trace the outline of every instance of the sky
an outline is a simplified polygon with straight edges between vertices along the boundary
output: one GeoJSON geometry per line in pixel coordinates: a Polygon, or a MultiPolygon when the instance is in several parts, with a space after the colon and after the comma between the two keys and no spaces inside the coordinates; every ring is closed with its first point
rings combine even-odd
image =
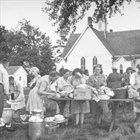
{"type": "MultiPolygon", "coordinates": [[[[10,29],[14,28],[15,29],[18,24],[18,22],[24,18],[27,20],[29,20],[32,26],[39,27],[39,28],[42,32],[49,36],[52,41],[52,42],[56,42],[57,38],[58,40],[58,36],[55,32],[55,31],[57,27],[52,26],[52,21],[50,21],[47,14],[43,12],[42,11],[41,9],[46,6],[45,4],[45,0],[0,0],[0,25],[2,25],[6,27],[6,29],[10,29]]],[[[110,19],[108,19],[108,24],[107,29],[113,29],[113,31],[118,31],[131,30],[140,29],[140,3],[136,3],[134,2],[130,4],[131,5],[125,4],[124,10],[121,11],[125,14],[122,16],[119,14],[117,14],[110,19]]],[[[82,21],[80,21],[77,25],[76,33],[81,33],[86,28],[87,24],[87,17],[92,15],[92,14],[94,10],[92,7],[82,21]]],[[[96,24],[95,27],[96,29],[96,24]]]]}

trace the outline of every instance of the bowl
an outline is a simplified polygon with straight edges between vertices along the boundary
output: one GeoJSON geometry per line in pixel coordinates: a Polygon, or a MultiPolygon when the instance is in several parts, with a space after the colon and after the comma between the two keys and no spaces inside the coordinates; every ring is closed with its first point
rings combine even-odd
{"type": "Polygon", "coordinates": [[[50,123],[54,121],[54,117],[46,117],[45,120],[46,123],[50,123]]]}

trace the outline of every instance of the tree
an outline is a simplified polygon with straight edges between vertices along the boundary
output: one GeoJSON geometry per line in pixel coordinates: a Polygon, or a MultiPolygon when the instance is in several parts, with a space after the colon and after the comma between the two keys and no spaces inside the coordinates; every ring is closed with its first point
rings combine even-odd
{"type": "Polygon", "coordinates": [[[10,54],[12,50],[9,45],[8,40],[7,42],[8,38],[9,34],[10,36],[10,32],[7,30],[6,30],[4,26],[0,26],[0,60],[2,60],[4,58],[9,59],[10,54]]]}
{"type": "MultiPolygon", "coordinates": [[[[2,34],[0,40],[3,43],[0,43],[0,49],[1,49],[6,52],[4,53],[7,57],[9,54],[10,58],[10,65],[16,65],[14,66],[21,65],[27,67],[24,63],[28,63],[28,68],[35,66],[39,68],[42,76],[43,75],[47,74],[52,70],[54,70],[55,66],[55,59],[54,59],[52,46],[50,40],[50,39],[46,34],[39,31],[39,28],[35,27],[30,24],[30,23],[31,22],[24,19],[20,21],[18,25],[19,29],[15,30],[16,29],[12,29],[11,31],[4,30],[4,28],[1,28],[2,32],[2,34]],[[9,53],[6,47],[4,46],[7,46],[9,50],[9,53]]],[[[0,57],[3,57],[2,53],[0,53],[0,57]]]]}
{"type": "Polygon", "coordinates": [[[48,13],[50,19],[53,20],[53,25],[58,25],[58,28],[56,32],[60,33],[60,35],[64,33],[66,37],[69,33],[69,32],[74,31],[76,28],[76,23],[84,17],[86,12],[91,8],[91,7],[93,3],[96,7],[94,12],[93,15],[94,22],[99,22],[97,21],[102,20],[106,21],[106,16],[111,17],[112,15],[113,14],[118,12],[121,13],[120,7],[124,4],[125,1],[129,3],[133,0],[46,0],[46,4],[47,6],[43,8],[43,11],[47,13],[48,13]]]}
{"type": "Polygon", "coordinates": [[[30,23],[31,22],[24,19],[23,20],[19,22],[19,29],[18,31],[14,31],[15,35],[16,43],[18,44],[13,43],[14,46],[13,49],[15,53],[12,58],[11,60],[11,64],[14,65],[22,65],[25,63],[23,62],[28,62],[30,67],[32,66],[36,66],[40,69],[41,73],[41,75],[48,74],[48,72],[54,69],[55,63],[53,56],[52,48],[50,40],[50,38],[46,36],[47,35],[39,31],[39,28],[35,27],[30,24],[30,23]]]}

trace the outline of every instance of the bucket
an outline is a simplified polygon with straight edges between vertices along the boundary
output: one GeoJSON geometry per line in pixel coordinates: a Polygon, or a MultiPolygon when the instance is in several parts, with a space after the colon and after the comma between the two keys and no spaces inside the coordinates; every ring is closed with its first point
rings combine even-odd
{"type": "Polygon", "coordinates": [[[7,124],[11,123],[13,115],[13,110],[10,108],[4,108],[3,111],[2,117],[3,121],[7,124]]]}
{"type": "Polygon", "coordinates": [[[127,89],[114,89],[113,92],[114,90],[114,94],[115,94],[113,98],[116,99],[126,99],[127,97],[127,89]]]}
{"type": "Polygon", "coordinates": [[[44,121],[40,122],[29,122],[29,131],[28,129],[29,140],[35,140],[42,136],[44,136],[45,132],[45,125],[44,121]]]}

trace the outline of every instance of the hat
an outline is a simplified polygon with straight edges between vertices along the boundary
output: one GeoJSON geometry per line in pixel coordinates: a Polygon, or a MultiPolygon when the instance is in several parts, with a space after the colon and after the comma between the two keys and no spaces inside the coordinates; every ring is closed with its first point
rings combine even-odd
{"type": "Polygon", "coordinates": [[[132,67],[128,67],[126,70],[126,71],[133,70],[133,68],[132,67]]]}

